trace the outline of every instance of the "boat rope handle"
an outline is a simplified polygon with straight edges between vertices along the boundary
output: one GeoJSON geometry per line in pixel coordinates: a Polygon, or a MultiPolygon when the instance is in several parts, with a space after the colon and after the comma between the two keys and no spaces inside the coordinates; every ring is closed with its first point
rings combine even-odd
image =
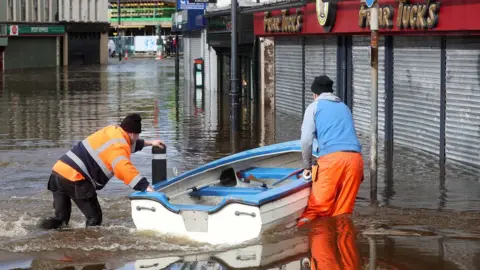
{"type": "Polygon", "coordinates": [[[156,263],[155,264],[149,265],[144,265],[146,266],[142,265],[141,264],[140,268],[147,268],[156,267],[160,264],[156,263]]]}
{"type": "Polygon", "coordinates": [[[153,207],[149,208],[149,207],[138,206],[136,207],[137,211],[141,211],[142,209],[146,210],[150,210],[150,211],[154,212],[156,211],[155,207],[153,207]]]}
{"type": "Polygon", "coordinates": [[[254,212],[250,213],[237,211],[236,210],[235,215],[238,216],[242,214],[245,215],[249,215],[253,217],[257,216],[256,215],[254,212]]]}
{"type": "Polygon", "coordinates": [[[256,258],[256,254],[252,254],[248,255],[244,255],[246,256],[238,255],[237,255],[236,259],[242,261],[255,260],[256,258]]]}

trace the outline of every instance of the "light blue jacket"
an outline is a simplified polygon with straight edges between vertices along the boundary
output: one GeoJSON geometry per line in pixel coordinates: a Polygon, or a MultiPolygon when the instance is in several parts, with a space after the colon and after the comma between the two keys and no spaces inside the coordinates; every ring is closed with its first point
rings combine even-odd
{"type": "Polygon", "coordinates": [[[345,151],[361,152],[361,145],[357,137],[352,115],[350,110],[338,97],[331,93],[323,93],[307,107],[305,112],[301,130],[301,140],[303,164],[304,168],[310,168],[312,165],[312,149],[313,139],[316,138],[318,143],[320,157],[334,152],[345,151]]]}

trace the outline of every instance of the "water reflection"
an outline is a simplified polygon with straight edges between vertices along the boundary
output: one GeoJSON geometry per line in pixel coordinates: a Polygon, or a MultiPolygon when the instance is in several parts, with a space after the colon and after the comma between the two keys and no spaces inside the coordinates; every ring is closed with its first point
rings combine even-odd
{"type": "Polygon", "coordinates": [[[353,220],[347,216],[318,219],[300,232],[293,234],[291,232],[266,235],[261,243],[244,244],[236,247],[230,247],[196,253],[182,252],[167,255],[161,254],[144,256],[133,260],[129,260],[119,254],[109,254],[99,251],[89,254],[90,258],[72,258],[68,256],[59,254],[40,253],[31,258],[24,256],[3,265],[23,269],[74,269],[112,269],[124,270],[157,269],[290,269],[294,270],[347,269],[478,269],[479,265],[480,244],[478,242],[435,236],[416,236],[410,233],[407,228],[398,228],[384,231],[376,236],[356,228],[353,220]],[[101,262],[95,262],[94,258],[98,258],[101,262]]]}
{"type": "MultiPolygon", "coordinates": [[[[25,253],[49,250],[62,253],[66,250],[75,250],[75,264],[90,263],[104,263],[107,257],[117,262],[121,252],[138,257],[144,256],[144,250],[159,252],[196,252],[205,248],[179,239],[154,238],[148,235],[136,234],[131,218],[130,205],[125,201],[131,189],[115,179],[101,192],[101,203],[105,213],[105,226],[98,231],[82,231],[73,233],[57,232],[46,234],[37,230],[34,225],[40,216],[51,212],[51,195],[45,189],[46,180],[55,161],[76,142],[104,125],[118,123],[128,112],[137,111],[143,115],[143,138],[162,138],[168,146],[168,168],[176,167],[180,173],[202,164],[232,153],[255,147],[300,138],[301,117],[275,114],[274,108],[258,106],[255,100],[242,98],[241,131],[231,134],[228,91],[196,90],[189,82],[181,81],[179,85],[175,85],[174,62],[163,61],[133,60],[108,66],[43,69],[0,73],[3,81],[0,85],[0,238],[0,249],[25,253]]],[[[447,167],[443,175],[437,158],[395,145],[390,152],[379,146],[379,200],[390,208],[366,208],[367,200],[359,200],[356,206],[362,224],[416,224],[477,230],[479,215],[451,213],[445,210],[479,210],[480,206],[480,191],[478,176],[459,167],[447,167]],[[421,210],[417,208],[428,208],[434,211],[421,210]]],[[[421,259],[425,256],[437,256],[439,236],[429,238],[389,237],[374,239],[377,262],[400,257],[408,261],[411,257],[421,259]]],[[[456,260],[468,264],[478,257],[478,241],[445,238],[443,243],[445,260],[456,260]],[[468,248],[468,252],[460,251],[468,248]]],[[[151,155],[148,149],[132,156],[132,161],[147,178],[151,180],[151,155]]],[[[358,233],[356,241],[361,263],[368,264],[370,245],[367,239],[358,233]]],[[[71,222],[76,229],[84,227],[84,216],[74,210],[71,222]]],[[[368,137],[361,136],[364,151],[366,179],[368,179],[368,137]]],[[[361,187],[359,198],[369,198],[369,186],[367,180],[361,187]]],[[[265,245],[285,240],[275,239],[262,241],[265,245]]],[[[304,236],[294,233],[285,237],[289,239],[304,236]]],[[[35,263],[50,261],[40,256],[35,263]]],[[[335,245],[334,252],[339,253],[340,247],[335,245]]],[[[353,258],[350,253],[344,258],[353,258]]],[[[294,264],[300,267],[298,259],[294,264]]]]}
{"type": "Polygon", "coordinates": [[[327,269],[331,270],[338,269],[359,269],[362,264],[356,243],[357,239],[357,232],[351,218],[347,216],[342,216],[334,218],[324,218],[318,219],[312,224],[309,241],[310,243],[311,258],[310,263],[312,265],[312,269],[327,269]]]}

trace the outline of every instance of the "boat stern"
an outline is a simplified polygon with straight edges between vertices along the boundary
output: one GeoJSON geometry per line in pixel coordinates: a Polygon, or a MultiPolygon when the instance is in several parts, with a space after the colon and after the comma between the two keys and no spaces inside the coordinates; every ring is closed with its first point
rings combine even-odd
{"type": "Polygon", "coordinates": [[[148,195],[131,197],[131,202],[132,218],[135,225],[138,230],[149,230],[180,237],[186,237],[198,242],[203,242],[214,245],[219,244],[236,244],[256,238],[261,234],[262,222],[259,207],[251,205],[236,203],[234,198],[225,198],[220,204],[215,206],[195,205],[185,205],[171,204],[163,193],[155,192],[148,195]]]}

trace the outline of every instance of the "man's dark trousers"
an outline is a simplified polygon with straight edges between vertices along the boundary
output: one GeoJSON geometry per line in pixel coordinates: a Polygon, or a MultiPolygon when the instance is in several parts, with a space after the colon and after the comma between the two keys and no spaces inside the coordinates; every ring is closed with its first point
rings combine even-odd
{"type": "Polygon", "coordinates": [[[61,225],[68,225],[70,218],[72,206],[71,203],[71,199],[76,204],[86,218],[86,226],[99,226],[102,222],[102,211],[99,202],[98,202],[96,190],[91,182],[87,180],[82,180],[74,182],[67,179],[53,172],[52,173],[48,182],[48,190],[52,191],[54,200],[53,205],[55,212],[55,218],[57,221],[61,221],[61,225]]]}

